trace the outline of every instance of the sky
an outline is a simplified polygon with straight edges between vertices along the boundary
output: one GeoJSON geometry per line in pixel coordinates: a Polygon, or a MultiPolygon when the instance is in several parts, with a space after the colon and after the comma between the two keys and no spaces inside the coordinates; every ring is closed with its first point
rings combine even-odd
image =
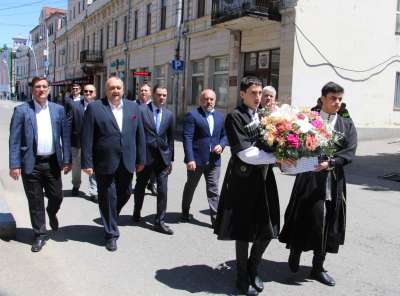
{"type": "Polygon", "coordinates": [[[18,36],[28,38],[30,30],[34,28],[38,23],[40,15],[41,9],[44,6],[56,7],[59,8],[66,9],[68,0],[0,0],[0,48],[5,44],[12,47],[12,38],[18,36]]]}

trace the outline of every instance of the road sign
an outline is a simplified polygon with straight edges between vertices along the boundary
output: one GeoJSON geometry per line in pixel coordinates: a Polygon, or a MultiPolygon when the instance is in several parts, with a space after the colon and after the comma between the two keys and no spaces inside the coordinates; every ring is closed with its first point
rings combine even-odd
{"type": "Polygon", "coordinates": [[[172,69],[176,72],[180,72],[184,70],[184,61],[175,59],[171,61],[172,69]]]}

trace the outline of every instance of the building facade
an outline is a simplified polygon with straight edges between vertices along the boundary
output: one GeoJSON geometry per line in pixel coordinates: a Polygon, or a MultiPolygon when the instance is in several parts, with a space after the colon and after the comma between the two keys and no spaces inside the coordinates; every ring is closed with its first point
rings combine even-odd
{"type": "MultiPolygon", "coordinates": [[[[147,82],[152,84],[161,83],[168,87],[170,108],[177,114],[178,120],[188,111],[197,106],[199,93],[205,88],[213,88],[217,94],[217,108],[226,114],[240,102],[238,87],[240,79],[246,75],[254,75],[260,78],[264,85],[273,85],[278,91],[278,102],[299,105],[313,106],[319,97],[322,86],[329,81],[334,81],[344,86],[346,92],[344,99],[356,124],[361,129],[374,131],[378,129],[395,132],[400,122],[400,67],[397,53],[400,49],[400,0],[386,0],[377,7],[375,1],[365,0],[361,6],[357,0],[320,1],[302,0],[82,0],[68,0],[68,10],[60,20],[49,49],[49,72],[55,94],[66,91],[72,82],[85,83],[92,82],[97,87],[99,96],[104,96],[105,79],[115,74],[125,81],[126,95],[130,98],[136,98],[140,84],[147,82]],[[368,21],[377,13],[386,17],[377,23],[368,21]]],[[[43,26],[39,25],[31,31],[35,53],[41,53],[46,45],[40,37],[43,33],[43,26]]],[[[43,57],[38,57],[39,75],[45,67],[43,57]]]]}

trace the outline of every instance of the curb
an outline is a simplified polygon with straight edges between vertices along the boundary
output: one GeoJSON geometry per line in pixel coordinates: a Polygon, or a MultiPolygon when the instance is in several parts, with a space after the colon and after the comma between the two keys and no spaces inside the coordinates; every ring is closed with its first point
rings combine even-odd
{"type": "Polygon", "coordinates": [[[16,224],[15,220],[13,216],[10,212],[6,203],[4,199],[0,197],[0,238],[8,239],[13,238],[15,238],[16,234],[16,224]]]}

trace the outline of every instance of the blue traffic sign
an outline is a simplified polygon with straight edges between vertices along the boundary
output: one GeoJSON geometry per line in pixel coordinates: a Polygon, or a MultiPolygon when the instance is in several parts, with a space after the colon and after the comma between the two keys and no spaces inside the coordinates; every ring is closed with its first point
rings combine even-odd
{"type": "Polygon", "coordinates": [[[176,59],[171,61],[172,69],[177,72],[183,71],[184,69],[184,61],[180,60],[176,60],[176,59]]]}

